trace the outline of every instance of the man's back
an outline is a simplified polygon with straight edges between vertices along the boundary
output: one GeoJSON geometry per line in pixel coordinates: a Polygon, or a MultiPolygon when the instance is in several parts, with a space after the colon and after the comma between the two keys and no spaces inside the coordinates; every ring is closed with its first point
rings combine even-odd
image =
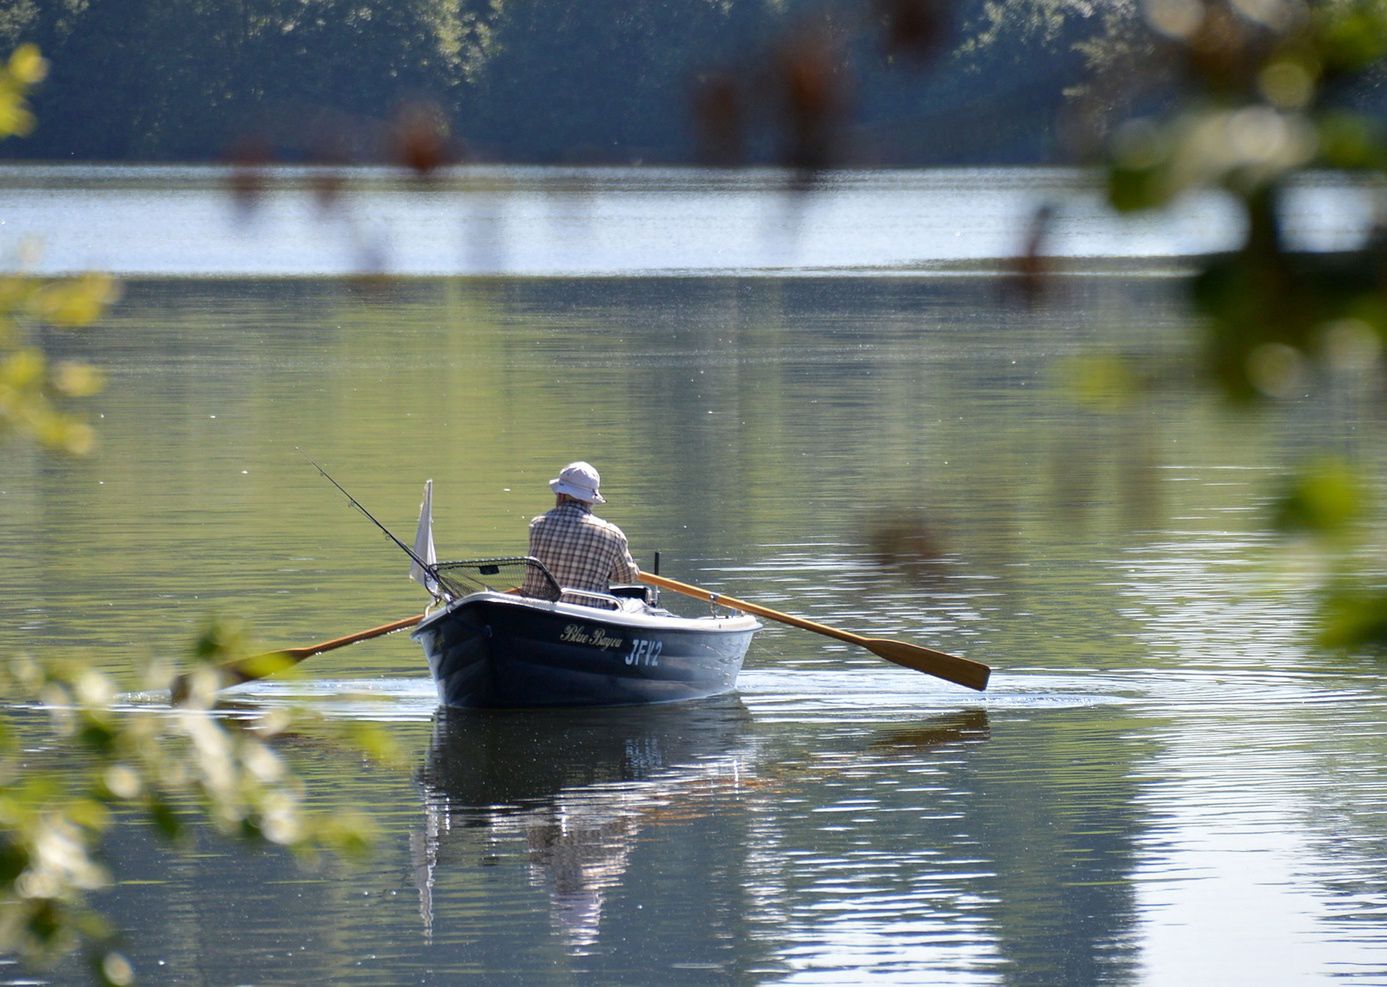
{"type": "MultiPolygon", "coordinates": [[[[612,582],[636,582],[640,573],[630,554],[626,537],[617,526],[594,515],[585,504],[569,500],[531,521],[528,553],[543,563],[562,588],[607,593],[612,582]]],[[[529,596],[545,597],[547,588],[539,577],[527,576],[522,592],[529,596]]],[[[562,601],[594,605],[599,602],[589,597],[565,596],[562,601]]]]}

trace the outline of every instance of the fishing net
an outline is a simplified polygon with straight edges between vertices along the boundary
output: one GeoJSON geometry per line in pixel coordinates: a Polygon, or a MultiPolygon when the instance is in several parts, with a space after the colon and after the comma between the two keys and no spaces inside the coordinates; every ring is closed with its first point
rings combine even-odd
{"type": "Polygon", "coordinates": [[[543,600],[571,602],[603,609],[639,608],[645,604],[655,605],[659,596],[648,587],[638,584],[612,586],[609,593],[599,594],[571,590],[565,593],[549,570],[538,560],[532,557],[504,557],[440,562],[432,566],[438,580],[437,598],[457,599],[480,591],[518,592],[523,588],[526,596],[543,600]]]}
{"type": "Polygon", "coordinates": [[[531,557],[505,557],[439,562],[434,565],[442,593],[454,599],[483,591],[507,592],[516,591],[528,583],[530,595],[540,599],[558,600],[561,592],[559,585],[542,563],[531,557]]]}

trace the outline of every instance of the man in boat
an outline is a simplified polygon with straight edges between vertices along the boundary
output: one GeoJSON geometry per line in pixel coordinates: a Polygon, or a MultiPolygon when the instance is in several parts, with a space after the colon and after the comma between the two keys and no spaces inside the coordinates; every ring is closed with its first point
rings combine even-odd
{"type": "MultiPolygon", "coordinates": [[[[528,554],[542,562],[562,588],[606,594],[613,583],[636,583],[639,578],[639,570],[630,553],[626,537],[620,528],[592,513],[595,504],[606,503],[599,491],[600,475],[588,462],[578,461],[566,465],[549,484],[556,497],[555,507],[530,521],[528,554]]],[[[528,572],[520,592],[530,596],[548,599],[550,591],[539,573],[528,572]]],[[[605,606],[599,599],[566,593],[561,601],[593,606],[605,606]]]]}

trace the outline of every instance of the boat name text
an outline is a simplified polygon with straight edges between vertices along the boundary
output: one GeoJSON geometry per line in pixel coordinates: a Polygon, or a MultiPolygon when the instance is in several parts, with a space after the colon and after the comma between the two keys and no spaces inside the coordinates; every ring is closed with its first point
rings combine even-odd
{"type": "Polygon", "coordinates": [[[622,638],[608,635],[606,631],[601,628],[584,627],[578,624],[570,624],[565,626],[560,635],[560,642],[578,644],[608,650],[620,649],[625,642],[622,638]]]}

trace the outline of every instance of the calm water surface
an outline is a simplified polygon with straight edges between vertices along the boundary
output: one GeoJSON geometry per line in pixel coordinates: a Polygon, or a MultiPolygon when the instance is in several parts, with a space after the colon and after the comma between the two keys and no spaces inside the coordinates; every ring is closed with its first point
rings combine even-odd
{"type": "MultiPolygon", "coordinates": [[[[0,167],[5,247],[0,266],[42,273],[68,273],[96,269],[127,275],[344,275],[363,271],[408,275],[644,275],[664,273],[793,274],[829,271],[856,273],[965,269],[1015,256],[1029,233],[1029,219],[1042,205],[1055,210],[1044,243],[1045,252],[1070,259],[1169,258],[1227,249],[1237,242],[1238,224],[1231,204],[1215,196],[1189,197],[1162,215],[1116,218],[1105,208],[1099,186],[1075,172],[1057,169],[1015,169],[847,172],[826,177],[808,193],[789,192],[781,172],[653,169],[460,168],[415,182],[381,169],[292,169],[238,175],[212,167],[0,167]]],[[[1371,230],[1382,190],[1311,177],[1294,189],[1288,201],[1287,235],[1314,250],[1350,247],[1371,230]]]]}
{"type": "MultiPolygon", "coordinates": [[[[1308,646],[1315,566],[1265,533],[1262,520],[1282,470],[1325,445],[1382,472],[1381,402],[1365,381],[1347,380],[1252,418],[1228,413],[1178,367],[1189,340],[1178,280],[1135,258],[1060,280],[1042,305],[1026,308],[1002,281],[918,263],[1004,256],[1033,204],[1061,191],[1054,175],[971,178],[972,223],[953,252],[886,232],[870,218],[890,205],[900,223],[961,214],[957,176],[862,176],[813,206],[847,232],[752,245],[727,233],[788,215],[776,191],[726,188],[720,176],[632,177],[506,173],[491,196],[428,203],[436,228],[492,230],[471,278],[331,278],[334,243],[299,249],[268,235],[254,264],[239,259],[219,220],[154,236],[150,215],[211,216],[232,208],[208,181],[162,172],[79,174],[54,170],[0,190],[6,218],[63,232],[66,215],[86,215],[88,254],[54,242],[53,269],[96,264],[141,273],[99,331],[53,341],[106,367],[109,387],[92,403],[102,445],[84,461],[56,460],[10,444],[0,452],[0,647],[77,653],[119,675],[149,656],[178,660],[209,616],[238,616],[263,646],[307,644],[418,611],[405,559],[303,461],[311,453],[389,526],[410,533],[424,479],[433,478],[440,556],[517,552],[557,465],[586,457],[602,469],[607,508],[645,564],[660,550],[665,574],[863,633],[917,641],[992,663],[992,688],[977,695],[784,626],[758,634],[735,695],[687,706],[532,715],[441,712],[413,642],[399,635],[316,657],[301,680],[257,682],[229,694],[225,716],[252,716],[299,703],[332,721],[383,721],[409,753],[406,768],[377,768],[307,733],[283,745],[322,809],[367,808],[383,833],[368,863],[304,869],[277,853],[243,854],[212,840],[171,852],[137,824],[120,829],[109,851],[120,884],[100,902],[128,932],[127,953],[150,982],[899,983],[996,984],[1387,983],[1387,688],[1376,660],[1319,654],[1308,646]],[[1154,395],[1096,410],[1078,405],[1062,385],[1069,359],[1096,351],[1132,354],[1164,381],[1154,395]],[[567,240],[521,221],[525,201],[550,219],[565,182],[589,202],[567,240]],[[670,209],[699,215],[703,233],[669,226],[670,209]]],[[[1108,258],[1157,253],[1102,228],[1086,238],[1082,222],[1062,229],[1067,254],[1108,258]]],[[[1147,240],[1230,235],[1217,214],[1193,210],[1147,240]]],[[[38,763],[64,756],[42,738],[39,712],[10,708],[38,763]]],[[[422,207],[394,189],[352,207],[388,217],[422,207]]],[[[166,697],[130,692],[126,716],[163,716],[166,697]]],[[[301,230],[270,199],[255,223],[301,230]]],[[[1328,210],[1318,222],[1343,234],[1353,221],[1328,210]]]]}

